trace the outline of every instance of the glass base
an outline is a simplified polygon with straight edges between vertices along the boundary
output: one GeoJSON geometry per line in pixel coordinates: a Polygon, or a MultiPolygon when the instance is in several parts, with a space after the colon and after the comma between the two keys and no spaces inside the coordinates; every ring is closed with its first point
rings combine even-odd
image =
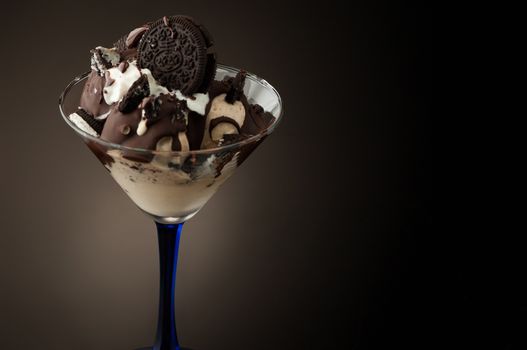
{"type": "Polygon", "coordinates": [[[143,212],[154,219],[156,223],[167,224],[177,224],[186,222],[186,221],[194,216],[199,210],[199,209],[187,214],[182,216],[176,217],[167,217],[157,216],[144,211],[143,212]]]}

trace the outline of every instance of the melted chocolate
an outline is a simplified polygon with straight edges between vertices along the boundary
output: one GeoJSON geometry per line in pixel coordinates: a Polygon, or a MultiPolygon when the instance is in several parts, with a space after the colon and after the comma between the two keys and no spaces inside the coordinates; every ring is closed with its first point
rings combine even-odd
{"type": "Polygon", "coordinates": [[[136,109],[129,113],[123,113],[114,107],[108,116],[101,135],[101,139],[114,143],[122,144],[134,135],[136,135],[137,128],[141,119],[141,109],[136,109]],[[123,132],[127,126],[131,130],[126,134],[123,132]]]}
{"type": "Polygon", "coordinates": [[[172,149],[175,151],[180,151],[180,146],[178,136],[179,133],[185,131],[185,127],[184,123],[178,122],[172,122],[170,118],[162,118],[151,125],[149,125],[146,133],[140,136],[135,133],[131,133],[131,136],[122,143],[123,146],[155,150],[157,142],[164,137],[171,136],[173,137],[172,149]]]}
{"type": "Polygon", "coordinates": [[[162,95],[158,98],[151,97],[141,105],[144,109],[146,119],[147,131],[142,135],[137,135],[137,129],[142,118],[143,109],[137,108],[128,113],[123,113],[119,109],[114,107],[108,117],[102,132],[101,138],[107,141],[124,145],[129,147],[155,150],[158,141],[164,137],[169,136],[173,137],[172,149],[176,151],[181,150],[181,145],[178,137],[180,132],[184,132],[186,128],[185,116],[186,108],[184,101],[177,101],[174,96],[166,95],[162,95]]]}
{"type": "Polygon", "coordinates": [[[191,111],[188,116],[188,123],[186,133],[189,143],[190,150],[196,150],[200,149],[202,141],[204,134],[206,121],[206,117],[199,114],[195,112],[191,111]]]}

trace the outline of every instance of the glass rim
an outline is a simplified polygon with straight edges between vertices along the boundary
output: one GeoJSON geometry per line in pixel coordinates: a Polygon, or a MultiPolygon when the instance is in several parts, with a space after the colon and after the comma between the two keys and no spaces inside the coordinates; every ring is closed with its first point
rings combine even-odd
{"type": "MultiPolygon", "coordinates": [[[[143,153],[168,156],[210,154],[242,147],[243,146],[257,141],[271,133],[281,120],[284,112],[282,98],[276,89],[264,79],[253,73],[247,72],[247,78],[255,81],[270,89],[277,97],[280,108],[279,116],[275,116],[276,120],[266,128],[262,130],[257,134],[231,144],[221,146],[212,148],[183,151],[162,151],[125,146],[107,141],[92,135],[80,129],[69,119],[64,110],[64,103],[68,94],[73,87],[87,78],[91,71],[87,71],[78,75],[71,81],[68,84],[59,97],[59,110],[65,122],[76,132],[84,138],[104,146],[107,148],[116,149],[130,152],[143,153]]],[[[219,68],[235,74],[239,72],[240,69],[221,64],[217,64],[217,69],[219,68]]]]}

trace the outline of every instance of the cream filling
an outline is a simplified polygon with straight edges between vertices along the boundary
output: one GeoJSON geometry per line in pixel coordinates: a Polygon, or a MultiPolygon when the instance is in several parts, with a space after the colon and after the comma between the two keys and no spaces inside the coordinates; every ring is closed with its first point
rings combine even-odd
{"type": "Polygon", "coordinates": [[[76,113],[73,113],[69,115],[69,119],[81,130],[93,136],[98,137],[99,137],[99,134],[81,117],[76,113]]]}

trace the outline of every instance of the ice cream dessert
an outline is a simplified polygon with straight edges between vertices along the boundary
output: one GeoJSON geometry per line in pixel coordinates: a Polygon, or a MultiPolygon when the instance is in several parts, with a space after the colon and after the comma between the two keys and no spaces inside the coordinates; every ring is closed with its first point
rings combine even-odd
{"type": "Polygon", "coordinates": [[[214,43],[208,30],[188,16],[169,16],[138,27],[121,38],[110,48],[99,46],[91,51],[91,71],[86,80],[77,111],[68,116],[78,129],[105,142],[88,142],[90,147],[108,169],[113,177],[138,206],[149,214],[160,217],[188,218],[196,213],[214,193],[218,187],[246,157],[255,145],[244,144],[243,140],[259,135],[276,121],[275,116],[247,97],[247,73],[242,70],[235,75],[216,80],[217,60],[214,43]],[[223,152],[218,148],[229,144],[234,146],[223,152]]]}

